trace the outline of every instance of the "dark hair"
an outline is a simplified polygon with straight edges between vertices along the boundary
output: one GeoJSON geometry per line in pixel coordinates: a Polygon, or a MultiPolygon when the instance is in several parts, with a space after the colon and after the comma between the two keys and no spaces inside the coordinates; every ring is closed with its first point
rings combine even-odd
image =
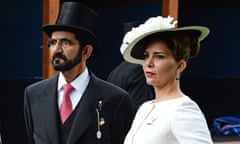
{"type": "Polygon", "coordinates": [[[137,51],[133,52],[137,54],[134,56],[141,59],[145,59],[144,58],[143,54],[147,46],[150,42],[152,42],[160,40],[166,43],[168,47],[173,53],[173,55],[176,61],[179,61],[183,59],[187,61],[190,58],[196,57],[198,55],[200,47],[200,44],[198,39],[200,35],[200,33],[199,31],[189,30],[184,30],[180,31],[161,32],[153,34],[145,38],[135,45],[143,48],[141,48],[136,49],[140,52],[135,52],[137,51]]]}
{"type": "MultiPolygon", "coordinates": [[[[99,49],[94,45],[94,43],[90,40],[89,39],[87,36],[83,36],[75,32],[73,32],[75,36],[75,37],[80,43],[80,48],[81,50],[79,51],[81,52],[83,48],[87,45],[88,45],[88,44],[93,46],[93,52],[91,56],[91,58],[96,56],[99,52],[98,53],[99,49]]],[[[78,53],[80,54],[82,53],[80,53],[78,53]]]]}

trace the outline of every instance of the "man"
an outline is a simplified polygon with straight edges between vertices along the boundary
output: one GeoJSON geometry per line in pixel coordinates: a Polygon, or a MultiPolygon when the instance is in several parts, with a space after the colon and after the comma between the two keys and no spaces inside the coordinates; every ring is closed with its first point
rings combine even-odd
{"type": "Polygon", "coordinates": [[[43,26],[43,30],[50,38],[48,44],[52,61],[53,68],[59,72],[56,76],[36,83],[29,86],[25,89],[24,104],[24,109],[26,125],[31,144],[122,144],[125,136],[130,127],[133,116],[132,106],[129,100],[127,92],[122,89],[96,77],[87,66],[87,60],[99,49],[99,44],[95,34],[98,18],[97,14],[92,10],[85,6],[77,2],[64,2],[61,7],[60,12],[56,24],[43,26]],[[71,88],[70,94],[65,94],[65,84],[72,84],[67,86],[71,88]]]}
{"type": "MultiPolygon", "coordinates": [[[[107,81],[111,82],[124,89],[129,93],[129,97],[133,105],[134,112],[135,114],[140,105],[144,103],[145,101],[150,100],[154,98],[154,92],[153,87],[147,84],[146,81],[142,67],[142,65],[138,64],[131,63],[124,60],[121,63],[111,71],[107,78],[107,81]]],[[[136,22],[132,22],[124,23],[123,28],[123,32],[126,33],[132,29],[132,28],[137,26],[143,22],[141,21],[134,21],[136,22]]],[[[120,54],[123,54],[122,50],[120,54]]]]}

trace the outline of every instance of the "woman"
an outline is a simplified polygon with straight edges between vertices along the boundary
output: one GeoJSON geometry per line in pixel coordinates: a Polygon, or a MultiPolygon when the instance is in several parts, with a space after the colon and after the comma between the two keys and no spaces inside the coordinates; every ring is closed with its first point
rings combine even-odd
{"type": "Polygon", "coordinates": [[[151,101],[147,101],[139,108],[131,127],[125,139],[124,144],[211,144],[213,143],[209,129],[204,115],[198,105],[188,96],[184,94],[180,88],[180,84],[179,79],[181,74],[186,68],[188,59],[192,58],[198,55],[200,45],[200,41],[204,39],[209,33],[209,29],[201,26],[193,26],[189,27],[175,28],[176,21],[174,21],[172,17],[163,18],[165,17],[158,16],[149,19],[144,23],[133,29],[124,36],[123,43],[120,50],[124,51],[123,56],[125,60],[133,63],[142,64],[147,83],[154,87],[155,95],[155,99],[151,101]]]}

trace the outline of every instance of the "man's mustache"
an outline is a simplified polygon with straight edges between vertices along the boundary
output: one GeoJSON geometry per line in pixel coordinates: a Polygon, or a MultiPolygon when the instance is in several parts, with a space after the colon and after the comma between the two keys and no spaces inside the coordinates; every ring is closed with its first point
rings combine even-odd
{"type": "Polygon", "coordinates": [[[60,53],[57,53],[53,55],[53,60],[56,58],[60,58],[66,60],[67,60],[66,56],[64,54],[60,53]]]}

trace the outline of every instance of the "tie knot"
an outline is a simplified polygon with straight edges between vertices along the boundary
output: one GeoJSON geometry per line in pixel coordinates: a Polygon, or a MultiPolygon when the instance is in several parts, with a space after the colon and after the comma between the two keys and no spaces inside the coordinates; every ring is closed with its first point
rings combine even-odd
{"type": "Polygon", "coordinates": [[[69,93],[75,88],[70,84],[65,84],[63,87],[65,93],[69,93]]]}

